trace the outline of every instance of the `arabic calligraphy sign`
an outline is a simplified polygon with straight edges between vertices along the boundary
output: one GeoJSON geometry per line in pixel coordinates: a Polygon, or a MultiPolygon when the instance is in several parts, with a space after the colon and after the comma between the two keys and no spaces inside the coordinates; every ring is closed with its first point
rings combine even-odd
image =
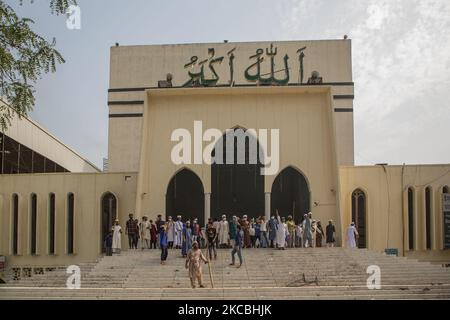
{"type": "Polygon", "coordinates": [[[218,63],[222,63],[224,57],[220,57],[216,58],[215,55],[215,49],[213,48],[208,49],[209,58],[198,62],[198,56],[191,56],[191,61],[184,66],[184,68],[188,68],[193,66],[197,63],[200,67],[200,72],[195,73],[190,71],[188,72],[190,79],[182,86],[195,86],[199,85],[208,86],[216,85],[219,78],[218,74],[215,70],[214,65],[218,63]],[[213,73],[213,77],[209,79],[205,78],[204,65],[208,62],[208,68],[213,73]]]}
{"type": "MultiPolygon", "coordinates": [[[[257,85],[274,85],[281,86],[288,85],[290,80],[290,73],[289,58],[288,54],[284,54],[283,59],[277,59],[278,52],[278,48],[271,44],[270,47],[264,49],[258,48],[255,53],[249,57],[250,65],[245,69],[244,74],[245,80],[250,83],[254,83],[257,85]],[[276,69],[276,60],[282,61],[282,69],[276,69]],[[268,68],[269,72],[263,73],[263,67],[268,68]]],[[[214,48],[209,48],[208,53],[209,57],[205,59],[201,60],[195,55],[191,57],[189,62],[184,65],[187,70],[189,79],[183,85],[183,87],[206,87],[218,85],[221,76],[216,70],[215,66],[221,64],[225,60],[224,56],[216,57],[216,52],[214,48]]],[[[235,54],[236,47],[227,52],[227,56],[229,68],[227,84],[231,86],[235,85],[235,62],[236,58],[235,54]]],[[[298,71],[300,84],[304,84],[304,65],[307,47],[303,47],[297,50],[299,65],[298,71]]]]}

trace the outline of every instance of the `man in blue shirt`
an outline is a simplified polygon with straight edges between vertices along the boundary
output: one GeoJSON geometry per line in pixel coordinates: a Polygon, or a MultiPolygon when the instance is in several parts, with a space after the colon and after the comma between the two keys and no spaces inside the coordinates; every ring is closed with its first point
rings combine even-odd
{"type": "Polygon", "coordinates": [[[109,232],[106,236],[104,242],[105,242],[106,256],[112,256],[112,245],[113,239],[112,232],[109,232]]]}
{"type": "Polygon", "coordinates": [[[168,255],[168,241],[166,229],[166,225],[164,224],[162,225],[161,225],[159,234],[160,242],[159,242],[161,250],[161,264],[164,265],[168,255]]]}
{"type": "Polygon", "coordinates": [[[244,232],[239,224],[237,226],[237,230],[234,243],[233,249],[231,254],[232,256],[232,263],[229,265],[234,267],[235,263],[235,254],[237,253],[240,263],[238,267],[237,265],[237,269],[241,267],[243,262],[242,253],[242,249],[244,236],[244,232]]]}
{"type": "Polygon", "coordinates": [[[274,249],[276,236],[277,230],[277,221],[276,221],[274,216],[272,216],[269,221],[268,223],[269,229],[269,235],[270,247],[274,249]]]}

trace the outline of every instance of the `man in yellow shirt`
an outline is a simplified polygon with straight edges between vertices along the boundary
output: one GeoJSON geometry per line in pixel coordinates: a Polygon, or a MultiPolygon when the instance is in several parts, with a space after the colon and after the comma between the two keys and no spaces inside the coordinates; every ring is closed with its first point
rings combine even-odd
{"type": "Polygon", "coordinates": [[[287,226],[289,237],[288,242],[288,246],[289,248],[293,248],[294,247],[295,231],[296,226],[292,216],[288,216],[287,226]]]}

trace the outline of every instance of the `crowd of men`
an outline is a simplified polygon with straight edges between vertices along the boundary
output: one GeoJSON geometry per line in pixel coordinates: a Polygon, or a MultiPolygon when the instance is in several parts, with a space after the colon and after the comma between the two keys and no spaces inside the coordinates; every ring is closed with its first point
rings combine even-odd
{"type": "MultiPolygon", "coordinates": [[[[249,219],[246,214],[241,217],[234,215],[229,222],[224,214],[221,219],[211,217],[205,227],[201,226],[196,218],[192,220],[183,221],[180,215],[174,220],[169,216],[166,222],[162,219],[162,215],[158,215],[156,221],[149,220],[147,216],[143,216],[141,222],[131,214],[126,222],[125,233],[128,237],[129,249],[138,249],[139,245],[141,249],[161,249],[161,242],[167,242],[167,249],[180,249],[184,258],[194,242],[198,242],[200,248],[209,248],[211,258],[217,257],[216,248],[235,248],[236,239],[239,235],[237,231],[242,231],[242,248],[276,248],[282,251],[286,248],[319,247],[326,245],[330,247],[334,246],[336,231],[332,220],[324,229],[320,220],[312,219],[312,213],[305,214],[300,224],[296,223],[292,216],[280,217],[278,213],[267,221],[264,216],[249,219]]],[[[113,236],[120,236],[122,229],[118,230],[113,226],[113,236]]],[[[119,240],[112,243],[120,244],[119,240]]]]}
{"type": "MultiPolygon", "coordinates": [[[[161,249],[161,264],[165,264],[169,249],[176,249],[181,250],[181,256],[186,259],[186,267],[189,271],[192,288],[196,279],[202,288],[202,271],[200,265],[202,261],[206,263],[210,260],[217,259],[217,249],[231,249],[231,266],[235,265],[235,255],[239,258],[238,269],[243,263],[242,248],[275,248],[282,251],[288,248],[311,248],[327,246],[334,247],[336,240],[336,230],[332,220],[328,220],[328,224],[324,230],[320,220],[312,219],[312,213],[305,214],[301,222],[296,223],[292,216],[282,217],[277,213],[267,221],[264,216],[249,219],[246,214],[241,217],[234,215],[229,222],[226,215],[214,219],[210,218],[204,228],[200,225],[198,219],[183,221],[181,214],[174,220],[169,216],[166,222],[162,219],[162,215],[158,215],[156,221],[149,220],[147,216],[143,216],[141,222],[130,214],[125,227],[125,233],[128,237],[129,249],[137,250],[140,242],[140,249],[161,249]],[[207,248],[209,260],[205,258],[200,248],[207,248]]],[[[105,239],[106,252],[109,256],[115,253],[120,253],[122,229],[117,219],[111,231],[105,239]]],[[[347,228],[347,247],[355,248],[358,235],[354,222],[347,228]]]]}

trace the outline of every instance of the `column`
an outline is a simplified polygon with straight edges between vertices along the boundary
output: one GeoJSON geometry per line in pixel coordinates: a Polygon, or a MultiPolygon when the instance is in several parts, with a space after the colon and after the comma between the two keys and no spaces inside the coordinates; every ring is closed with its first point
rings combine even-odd
{"type": "Polygon", "coordinates": [[[211,194],[209,193],[205,193],[205,201],[204,216],[205,222],[204,220],[205,225],[207,224],[208,220],[211,216],[210,211],[210,198],[211,194]]]}
{"type": "Polygon", "coordinates": [[[265,195],[265,217],[266,221],[269,221],[271,214],[271,194],[270,192],[266,192],[265,195]]]}

